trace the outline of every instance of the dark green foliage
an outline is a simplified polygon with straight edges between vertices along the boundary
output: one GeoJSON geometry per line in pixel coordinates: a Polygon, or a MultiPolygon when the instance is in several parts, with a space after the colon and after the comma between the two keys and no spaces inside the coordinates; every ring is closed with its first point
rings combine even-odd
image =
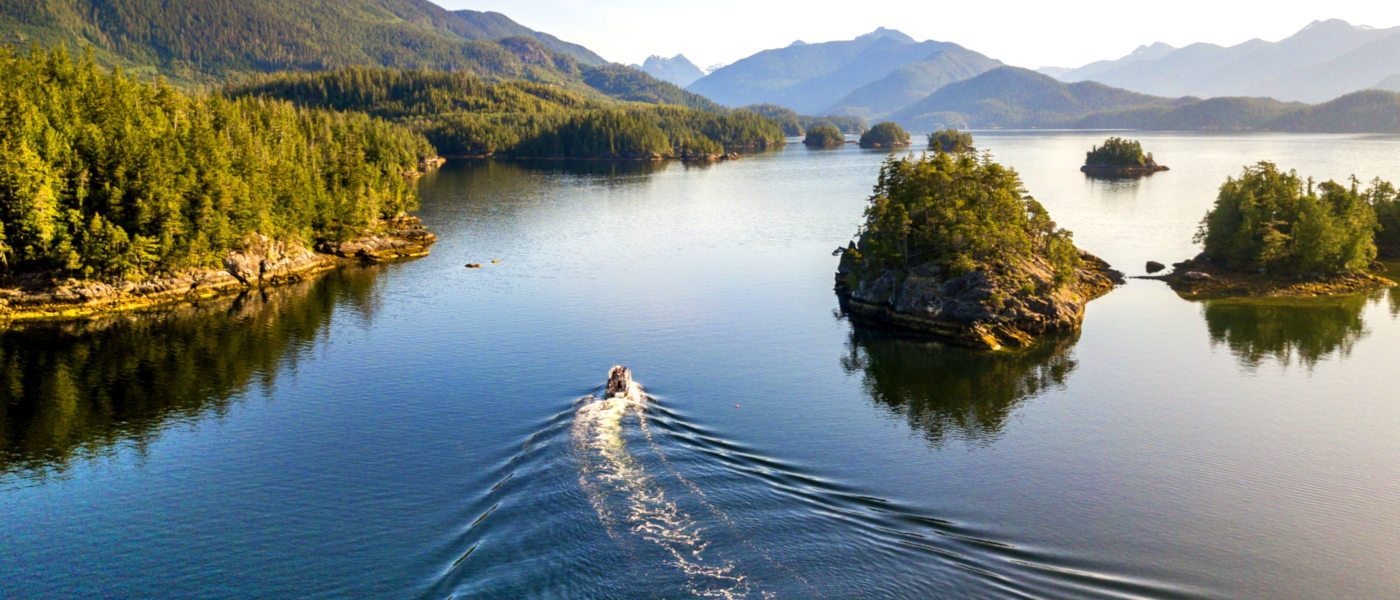
{"type": "Polygon", "coordinates": [[[995,269],[1035,256],[1044,257],[1053,267],[1058,281],[1068,281],[1080,261],[1069,232],[1056,226],[1041,205],[1027,194],[1015,170],[969,153],[954,155],[940,153],[934,156],[892,158],[884,162],[862,226],[863,263],[878,270],[907,268],[915,264],[932,262],[955,274],[985,267],[995,269]]]}
{"type": "Polygon", "coordinates": [[[1366,90],[1346,95],[1325,103],[1296,110],[1279,117],[1269,124],[1270,129],[1278,131],[1354,133],[1400,133],[1400,95],[1392,91],[1366,90]]]}
{"type": "Polygon", "coordinates": [[[1096,129],[1120,129],[1186,131],[1245,131],[1269,129],[1270,123],[1280,116],[1306,106],[1299,103],[1286,103],[1266,98],[1213,98],[1176,106],[1146,106],[1124,110],[1113,110],[1092,114],[1070,124],[1073,128],[1096,129]]]}
{"type": "Polygon", "coordinates": [[[308,243],[319,239],[343,238],[375,227],[380,220],[416,206],[415,187],[401,175],[433,151],[421,136],[364,114],[300,109],[288,103],[254,99],[232,100],[217,95],[189,97],[166,86],[134,82],[119,73],[103,73],[88,59],[75,62],[62,49],[22,58],[0,48],[0,258],[13,270],[63,272],[82,276],[138,279],[184,267],[217,265],[224,251],[253,233],[308,243]]]}
{"type": "Polygon", "coordinates": [[[1392,184],[1377,178],[1365,192],[1367,203],[1371,205],[1376,214],[1378,225],[1375,241],[1380,254],[1388,258],[1400,258],[1400,191],[1392,184]]]}
{"type": "Polygon", "coordinates": [[[948,153],[975,152],[972,134],[954,129],[944,129],[929,134],[929,148],[948,153]]]}
{"type": "Polygon", "coordinates": [[[894,122],[879,122],[861,135],[859,142],[860,148],[884,148],[906,146],[910,144],[910,134],[894,122]]]}
{"type": "MultiPolygon", "coordinates": [[[[1262,270],[1270,274],[1337,273],[1365,271],[1376,255],[1374,240],[1377,218],[1369,200],[1375,192],[1362,193],[1354,180],[1349,188],[1330,181],[1317,185],[1299,178],[1296,172],[1282,173],[1273,163],[1261,162],[1246,169],[1239,179],[1229,178],[1221,188],[1215,204],[1202,221],[1195,240],[1204,243],[1205,254],[1213,261],[1228,268],[1245,271],[1262,270]]],[[[1381,194],[1394,198],[1392,190],[1381,194]]]]}
{"type": "Polygon", "coordinates": [[[792,137],[804,135],[807,130],[820,125],[831,125],[835,127],[842,133],[859,133],[865,131],[868,127],[868,123],[860,117],[838,116],[817,117],[798,114],[792,109],[772,104],[754,104],[739,109],[758,113],[778,123],[782,128],[785,135],[792,137]]]}
{"type": "Polygon", "coordinates": [[[1086,165],[1104,167],[1138,167],[1156,165],[1151,153],[1144,153],[1140,142],[1119,137],[1110,137],[1100,146],[1094,146],[1086,155],[1086,165]]]}
{"type": "Polygon", "coordinates": [[[679,105],[698,110],[720,113],[729,112],[723,106],[697,94],[691,93],[671,83],[662,81],[634,68],[614,64],[588,69],[583,72],[583,81],[590,87],[618,100],[659,104],[679,105]]]}
{"type": "Polygon", "coordinates": [[[812,147],[838,147],[845,144],[845,139],[840,130],[833,125],[819,125],[808,130],[803,143],[807,146],[812,147]]]}
{"type": "Polygon", "coordinates": [[[486,83],[469,74],[434,71],[403,71],[367,68],[352,68],[330,72],[263,75],[226,89],[230,96],[283,99],[305,106],[367,112],[372,115],[405,123],[419,131],[443,153],[451,155],[499,155],[523,157],[625,157],[714,155],[727,147],[763,147],[784,142],[778,125],[749,111],[711,112],[679,106],[613,102],[585,97],[552,86],[519,81],[486,83]]]}

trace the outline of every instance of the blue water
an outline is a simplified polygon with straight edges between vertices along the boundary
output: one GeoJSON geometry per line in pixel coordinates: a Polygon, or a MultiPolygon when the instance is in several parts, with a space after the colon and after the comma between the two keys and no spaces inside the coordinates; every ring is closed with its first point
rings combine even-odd
{"type": "MultiPolygon", "coordinates": [[[[792,147],[710,166],[455,162],[422,180],[423,221],[441,237],[430,256],[414,262],[341,272],[292,288],[82,326],[12,328],[0,340],[0,597],[789,598],[1048,597],[1375,598],[1400,596],[1400,376],[1393,367],[1400,329],[1391,292],[1319,301],[1189,303],[1154,281],[1136,280],[1090,305],[1082,333],[1050,339],[1028,352],[987,355],[855,330],[836,314],[831,250],[852,238],[884,152],[792,147]],[[594,399],[613,364],[629,365],[652,398],[641,407],[594,399]]],[[[984,133],[977,143],[1021,172],[1028,188],[1083,247],[1134,275],[1148,259],[1170,262],[1195,254],[1190,237],[1224,178],[1261,157],[1320,178],[1400,178],[1400,140],[1357,136],[1143,134],[1140,139],[1171,171],[1133,182],[1090,181],[1075,169],[1101,133],[984,133]]]]}

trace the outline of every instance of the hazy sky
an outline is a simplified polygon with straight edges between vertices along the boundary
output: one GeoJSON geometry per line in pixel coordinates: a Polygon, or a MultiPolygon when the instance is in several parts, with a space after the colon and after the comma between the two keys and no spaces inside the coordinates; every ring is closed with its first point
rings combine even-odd
{"type": "Polygon", "coordinates": [[[1272,1],[1182,0],[1159,2],[1092,1],[1082,2],[933,1],[725,0],[433,0],[448,8],[498,11],[527,26],[585,46],[611,61],[637,64],[653,53],[669,56],[682,52],[702,68],[717,63],[729,63],[764,49],[785,46],[797,39],[813,42],[848,39],[882,26],[898,29],[919,40],[951,41],[1019,67],[1076,66],[1099,59],[1120,57],[1142,44],[1160,40],[1177,46],[1200,41],[1229,45],[1257,37],[1272,41],[1286,37],[1316,19],[1339,18],[1358,24],[1380,27],[1400,26],[1400,2],[1385,0],[1272,1]]]}

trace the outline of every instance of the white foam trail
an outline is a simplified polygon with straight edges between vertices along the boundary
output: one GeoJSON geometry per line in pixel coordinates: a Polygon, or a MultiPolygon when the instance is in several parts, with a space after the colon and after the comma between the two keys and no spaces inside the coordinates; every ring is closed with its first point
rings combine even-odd
{"type": "Polygon", "coordinates": [[[745,575],[737,574],[731,561],[706,560],[709,543],[704,539],[704,528],[653,482],[642,465],[628,451],[624,428],[627,417],[634,416],[638,425],[645,429],[647,397],[639,385],[632,383],[624,393],[605,398],[585,397],[577,411],[572,431],[572,439],[581,461],[580,481],[609,535],[618,538],[617,529],[624,526],[634,534],[666,550],[672,557],[671,564],[685,574],[688,580],[687,590],[697,596],[728,599],[749,598],[751,590],[745,575]],[[613,510],[612,498],[620,500],[618,509],[613,510]]]}

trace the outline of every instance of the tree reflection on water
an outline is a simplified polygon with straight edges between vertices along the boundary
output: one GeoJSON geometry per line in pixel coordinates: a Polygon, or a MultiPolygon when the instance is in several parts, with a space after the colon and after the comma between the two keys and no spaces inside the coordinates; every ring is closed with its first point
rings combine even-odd
{"type": "Polygon", "coordinates": [[[952,438],[976,444],[989,444],[1000,436],[1014,411],[1027,400],[1051,389],[1062,388],[1068,376],[1076,367],[1071,350],[1078,339],[1078,333],[1047,337],[1029,348],[1016,351],[989,352],[968,350],[936,342],[917,341],[854,327],[840,363],[848,374],[861,374],[865,391],[876,404],[905,419],[933,445],[940,446],[952,438]]]}
{"type": "Polygon", "coordinates": [[[61,473],[72,461],[105,455],[119,444],[141,451],[161,431],[173,424],[223,412],[253,383],[270,388],[281,369],[294,366],[328,324],[337,305],[351,303],[362,316],[373,312],[373,278],[376,267],[340,270],[315,279],[281,287],[148,312],[118,315],[80,322],[27,324],[0,331],[0,481],[16,473],[61,473]]]}

